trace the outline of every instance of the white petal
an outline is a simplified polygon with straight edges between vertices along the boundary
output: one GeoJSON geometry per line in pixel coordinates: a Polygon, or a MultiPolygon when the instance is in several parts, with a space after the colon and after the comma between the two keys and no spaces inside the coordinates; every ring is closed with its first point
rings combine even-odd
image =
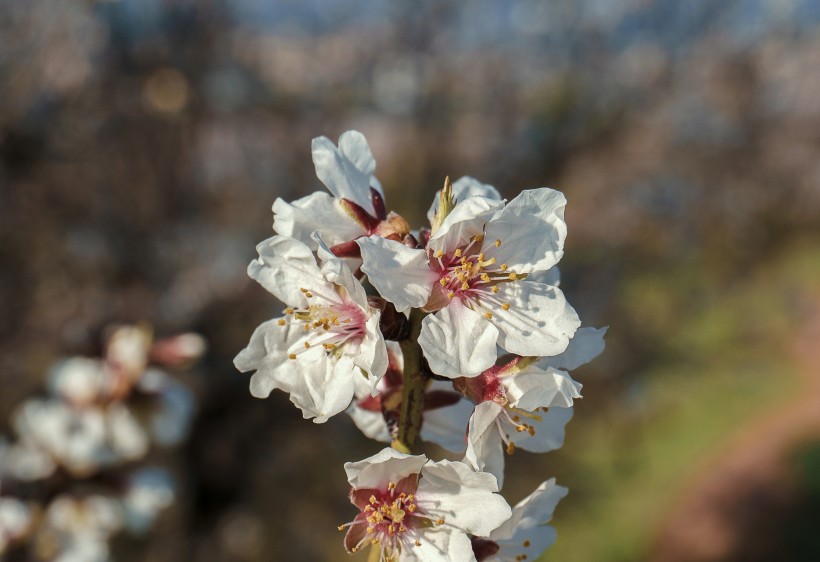
{"type": "Polygon", "coordinates": [[[351,357],[355,365],[359,368],[366,374],[371,385],[371,394],[377,395],[375,388],[377,384],[386,371],[388,366],[388,358],[387,351],[384,339],[379,327],[380,314],[377,312],[373,312],[366,325],[367,334],[358,347],[357,353],[351,357]]]}
{"type": "Polygon", "coordinates": [[[345,463],[344,467],[350,484],[355,489],[371,488],[378,489],[386,488],[389,481],[396,483],[403,478],[410,475],[419,473],[427,461],[427,457],[423,455],[410,455],[402,453],[388,447],[376,454],[362,461],[345,463]]]}
{"type": "Polygon", "coordinates": [[[327,354],[322,348],[318,347],[306,351],[289,362],[293,367],[293,375],[286,380],[281,380],[281,388],[290,394],[290,399],[302,412],[305,419],[314,418],[315,423],[324,423],[330,417],[343,411],[349,406],[353,398],[355,382],[353,377],[357,374],[356,368],[351,359],[343,356],[338,358],[327,354]]]}
{"type": "Polygon", "coordinates": [[[235,367],[241,372],[256,371],[250,381],[250,390],[252,395],[259,398],[266,398],[274,388],[281,388],[281,371],[288,368],[287,350],[290,345],[290,341],[296,338],[302,330],[298,327],[293,325],[279,326],[277,318],[263,323],[257,327],[251,337],[248,346],[237,355],[234,360],[235,367]]]}
{"type": "Polygon", "coordinates": [[[370,189],[370,174],[360,170],[326,137],[313,138],[312,145],[312,154],[317,176],[333,195],[338,199],[345,198],[358,205],[372,216],[376,214],[372,203],[370,189]]]}
{"type": "Polygon", "coordinates": [[[599,329],[586,327],[578,329],[573,337],[570,341],[566,350],[557,356],[547,357],[540,361],[539,364],[567,370],[572,370],[589,362],[602,353],[605,348],[604,336],[608,328],[604,327],[599,329]]]}
{"type": "Polygon", "coordinates": [[[550,368],[542,369],[535,366],[531,367],[522,372],[502,378],[502,383],[506,389],[506,395],[512,407],[516,407],[531,411],[544,407],[560,407],[567,408],[573,406],[573,399],[580,398],[581,384],[573,380],[566,372],[550,368]]]}
{"type": "Polygon", "coordinates": [[[398,242],[375,236],[357,239],[363,258],[362,271],[366,273],[370,282],[383,298],[393,303],[399,312],[405,312],[412,308],[422,307],[427,301],[430,295],[433,283],[437,282],[438,276],[428,268],[426,253],[422,250],[409,248],[398,242]]]}
{"type": "MultiPolygon", "coordinates": [[[[466,444],[466,433],[470,417],[473,411],[474,405],[466,399],[460,399],[457,403],[450,406],[425,411],[423,417],[423,423],[420,435],[423,440],[435,443],[452,452],[460,452],[465,450],[466,444]]],[[[450,383],[444,383],[451,387],[450,383]]],[[[434,384],[440,381],[433,381],[434,384]]]]}
{"type": "Polygon", "coordinates": [[[375,172],[376,164],[369,146],[363,134],[357,131],[351,130],[345,132],[340,136],[338,145],[341,153],[359,170],[364,173],[371,175],[375,172]]]}
{"type": "Polygon", "coordinates": [[[476,470],[492,473],[496,478],[500,489],[503,485],[504,469],[504,452],[501,434],[496,422],[503,408],[494,402],[485,402],[476,406],[475,410],[469,422],[467,447],[464,460],[476,470]]]}
{"type": "Polygon", "coordinates": [[[493,216],[503,208],[503,202],[480,197],[471,197],[457,204],[443,222],[432,238],[428,241],[428,248],[434,251],[441,250],[445,252],[451,252],[469,242],[472,237],[484,233],[484,227],[493,216]]]}
{"type": "Polygon", "coordinates": [[[500,550],[498,554],[500,559],[516,560],[525,555],[527,560],[535,560],[545,550],[554,543],[556,536],[554,529],[546,524],[551,520],[555,507],[560,500],[567,495],[567,488],[555,485],[555,479],[551,479],[542,484],[531,494],[514,507],[511,518],[491,534],[490,538],[499,544],[500,550]]]}
{"type": "Polygon", "coordinates": [[[532,436],[526,431],[522,432],[510,431],[509,438],[519,448],[536,453],[542,453],[558,449],[563,445],[565,434],[565,426],[573,416],[573,408],[566,408],[554,407],[545,412],[536,412],[542,420],[527,419],[522,421],[534,427],[535,432],[532,436]]]}
{"type": "Polygon", "coordinates": [[[391,442],[391,438],[384,417],[380,411],[365,410],[359,407],[354,403],[347,411],[354,423],[364,435],[374,440],[387,443],[391,442]]]}
{"type": "Polygon", "coordinates": [[[558,287],[560,286],[560,270],[557,265],[545,270],[534,271],[528,274],[527,279],[528,281],[541,283],[558,287]]]}
{"type": "Polygon", "coordinates": [[[508,352],[523,356],[537,356],[556,355],[566,350],[571,338],[580,324],[577,313],[567,302],[562,292],[558,288],[525,280],[499,284],[500,290],[497,294],[498,300],[512,304],[506,311],[499,307],[492,309],[493,317],[492,321],[499,330],[498,344],[508,352]]]}
{"type": "Polygon", "coordinates": [[[331,246],[354,239],[366,234],[365,229],[347,213],[337,200],[324,192],[317,192],[289,203],[278,197],[273,205],[274,219],[273,228],[278,234],[294,238],[306,244],[315,250],[317,244],[310,238],[311,232],[318,231],[324,241],[331,246]]]}
{"type": "Polygon", "coordinates": [[[439,375],[452,378],[477,375],[494,364],[497,358],[496,349],[496,342],[499,337],[498,329],[478,313],[466,307],[458,300],[454,299],[450,304],[433,315],[428,315],[423,320],[419,343],[432,371],[439,375]]]}
{"type": "Polygon", "coordinates": [[[368,304],[366,293],[361,283],[356,279],[347,263],[340,259],[328,256],[325,254],[321,272],[324,277],[328,281],[344,288],[351,300],[367,312],[370,308],[368,304]]]}
{"type": "Polygon", "coordinates": [[[566,200],[560,192],[545,188],[533,190],[526,190],[510,202],[486,226],[486,239],[490,241],[501,240],[501,247],[490,245],[484,251],[489,258],[495,257],[499,263],[507,263],[511,270],[522,273],[549,269],[559,261],[563,253],[563,247],[567,229],[563,219],[566,200]]]}
{"type": "Polygon", "coordinates": [[[405,547],[399,559],[400,562],[475,562],[475,558],[470,540],[464,532],[445,526],[431,527],[420,530],[420,546],[416,546],[411,543],[405,547]]]}
{"type": "Polygon", "coordinates": [[[323,277],[317,265],[312,251],[307,245],[294,239],[283,236],[275,236],[257,245],[258,258],[248,265],[248,275],[259,283],[281,301],[289,305],[302,307],[307,306],[307,300],[300,288],[306,288],[330,297],[336,297],[332,287],[323,277]]]}
{"type": "MultiPolygon", "coordinates": [[[[502,198],[496,188],[488,184],[484,184],[473,178],[468,176],[463,176],[452,184],[453,194],[458,203],[468,198],[477,196],[495,200],[501,200],[502,198]]],[[[437,191],[432,204],[427,213],[427,217],[430,224],[432,223],[439,204],[439,196],[437,191]]]]}
{"type": "Polygon", "coordinates": [[[476,472],[466,463],[455,461],[443,460],[435,463],[429,463],[422,468],[421,477],[416,495],[417,505],[427,513],[438,515],[444,519],[446,524],[479,536],[487,536],[511,515],[511,510],[505,499],[496,493],[498,489],[496,478],[491,474],[483,472],[476,472]]]}

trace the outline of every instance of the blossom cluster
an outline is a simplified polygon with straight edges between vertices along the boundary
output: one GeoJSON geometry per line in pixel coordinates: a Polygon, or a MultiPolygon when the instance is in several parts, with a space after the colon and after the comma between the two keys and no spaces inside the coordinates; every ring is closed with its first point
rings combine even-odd
{"type": "Polygon", "coordinates": [[[534,559],[555,540],[554,531],[546,525],[566,489],[548,480],[512,509],[498,492],[503,484],[505,457],[519,448],[537,453],[561,448],[574,400],[580,397],[581,385],[567,373],[603,352],[605,329],[580,328],[580,320],[559,287],[558,268],[567,231],[564,219],[565,197],[549,188],[526,190],[507,203],[495,188],[467,176],[443,186],[427,213],[429,225],[413,231],[403,217],[388,210],[369,145],[361,133],[348,130],[336,144],[324,137],[313,139],[312,152],[317,176],[331,193],[317,192],[289,203],[277,198],[273,206],[275,235],[257,246],[258,258],[249,263],[248,274],[286,305],[281,316],[261,324],[234,361],[239,371],[252,372],[250,392],[265,398],[276,388],[287,393],[306,419],[319,423],[346,411],[366,436],[392,445],[367,459],[346,464],[351,500],[360,513],[340,529],[346,529],[345,546],[350,553],[370,546],[380,560],[467,561],[534,559]],[[411,453],[418,439],[433,442],[463,457],[458,461],[434,461],[411,453]]]}
{"type": "Polygon", "coordinates": [[[27,546],[30,560],[105,562],[109,560],[108,540],[122,529],[136,535],[148,532],[159,513],[173,502],[176,487],[168,469],[143,463],[154,445],[168,447],[180,443],[187,435],[194,410],[193,393],[160,367],[186,368],[205,351],[205,341],[198,335],[190,333],[155,341],[147,325],[112,327],[107,338],[104,358],[72,357],[58,362],[47,376],[47,396],[25,400],[12,415],[11,424],[17,437],[13,442],[0,437],[0,557],[8,548],[27,546]]]}

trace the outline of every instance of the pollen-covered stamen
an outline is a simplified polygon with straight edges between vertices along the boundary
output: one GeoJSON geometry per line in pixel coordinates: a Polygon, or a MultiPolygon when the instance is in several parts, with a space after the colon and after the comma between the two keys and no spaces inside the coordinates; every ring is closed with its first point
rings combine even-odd
{"type": "Polygon", "coordinates": [[[389,482],[386,489],[371,491],[371,496],[359,496],[361,513],[354,521],[340,526],[340,530],[348,528],[348,539],[355,543],[349,545],[349,551],[354,552],[363,547],[372,544],[379,544],[381,552],[380,560],[391,560],[405,548],[421,545],[421,535],[417,530],[437,524],[443,524],[442,520],[433,520],[418,507],[415,494],[400,490],[407,490],[408,486],[389,482]]]}
{"type": "Polygon", "coordinates": [[[325,351],[330,352],[349,341],[365,338],[367,318],[364,310],[357,304],[347,299],[342,295],[338,295],[338,301],[302,287],[301,291],[311,304],[302,309],[286,308],[284,312],[285,316],[277,321],[278,326],[299,325],[306,333],[306,339],[300,339],[300,343],[290,350],[288,357],[293,360],[300,354],[318,346],[323,347],[325,351]]]}
{"type": "MultiPolygon", "coordinates": [[[[432,253],[430,264],[440,275],[439,281],[442,291],[448,300],[459,298],[466,302],[472,308],[479,311],[486,319],[492,319],[494,311],[499,309],[505,311],[510,310],[512,304],[501,300],[498,296],[501,284],[522,280],[525,276],[509,270],[507,263],[498,264],[495,257],[487,257],[483,250],[486,242],[483,235],[475,235],[467,244],[448,252],[438,250],[432,253]]],[[[488,244],[493,249],[502,245],[502,240],[496,240],[488,244]]]]}
{"type": "Polygon", "coordinates": [[[503,441],[506,445],[506,452],[511,455],[515,452],[515,445],[511,438],[511,432],[520,433],[526,432],[531,436],[536,435],[536,427],[532,424],[526,422],[530,420],[535,423],[541,423],[542,417],[536,413],[521,409],[505,406],[500,415],[496,418],[495,423],[501,435],[503,441]]]}

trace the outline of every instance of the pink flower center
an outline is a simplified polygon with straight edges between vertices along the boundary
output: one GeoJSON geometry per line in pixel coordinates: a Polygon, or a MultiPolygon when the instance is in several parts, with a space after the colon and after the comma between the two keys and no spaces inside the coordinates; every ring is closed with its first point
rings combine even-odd
{"type": "MultiPolygon", "coordinates": [[[[491,310],[500,308],[505,311],[510,309],[510,304],[501,300],[497,295],[500,290],[500,285],[522,279],[526,276],[509,270],[507,263],[498,264],[495,257],[487,258],[484,249],[484,235],[475,235],[467,244],[457,248],[451,252],[437,251],[430,256],[430,267],[439,274],[438,285],[426,308],[432,310],[444,307],[451,300],[457,298],[483,311],[483,315],[488,319],[492,318],[491,310]]],[[[495,240],[495,247],[501,247],[501,240],[495,240]]]]}
{"type": "MultiPolygon", "coordinates": [[[[321,345],[329,353],[338,347],[350,342],[360,342],[366,336],[367,330],[366,326],[367,318],[365,312],[359,305],[342,297],[337,301],[313,293],[307,289],[300,289],[307,299],[318,299],[304,309],[285,308],[285,317],[278,320],[280,326],[297,324],[302,326],[307,336],[303,342],[305,350],[321,345]]],[[[295,359],[302,350],[289,354],[289,359],[295,359]]]]}

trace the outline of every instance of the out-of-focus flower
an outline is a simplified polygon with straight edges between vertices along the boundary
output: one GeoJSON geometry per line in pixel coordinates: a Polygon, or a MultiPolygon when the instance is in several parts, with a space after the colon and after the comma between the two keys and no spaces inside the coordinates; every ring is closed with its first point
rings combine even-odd
{"type": "Polygon", "coordinates": [[[568,492],[567,488],[555,485],[555,479],[550,479],[539,486],[535,491],[520,502],[513,508],[511,517],[491,533],[488,538],[472,537],[473,549],[477,562],[511,562],[534,561],[555,542],[556,534],[555,529],[548,525],[557,504],[568,492]]]}
{"type": "Polygon", "coordinates": [[[581,322],[559,288],[526,279],[530,274],[550,270],[561,258],[566,230],[563,213],[566,201],[562,193],[546,188],[523,192],[506,206],[500,201],[480,196],[469,197],[457,203],[428,241],[426,249],[412,249],[398,242],[374,236],[359,239],[363,261],[362,269],[374,287],[400,311],[421,307],[432,314],[425,317],[419,341],[432,371],[445,377],[475,376],[493,365],[497,358],[497,346],[510,353],[523,356],[544,356],[562,353],[581,322]]]}
{"type": "Polygon", "coordinates": [[[312,142],[312,153],[317,176],[334,196],[319,191],[288,204],[278,197],[273,206],[274,216],[274,230],[279,234],[295,238],[316,250],[318,246],[311,235],[316,231],[338,256],[355,259],[351,264],[355,269],[358,265],[358,247],[352,241],[360,237],[373,234],[401,240],[409,231],[409,227],[404,219],[394,213],[386,213],[382,187],[373,174],[376,164],[365,137],[359,131],[347,131],[340,136],[338,148],[326,137],[315,138],[312,142]]]}
{"type": "Polygon", "coordinates": [[[123,523],[122,507],[116,499],[100,495],[92,495],[84,497],[76,497],[65,494],[54,499],[48,507],[43,523],[35,538],[34,552],[37,559],[59,562],[106,562],[110,559],[108,541],[111,536],[122,529],[123,523]]]}
{"type": "Polygon", "coordinates": [[[160,468],[146,468],[136,471],[131,475],[122,501],[125,527],[134,534],[142,534],[148,531],[153,524],[160,512],[168,507],[173,503],[175,496],[175,488],[173,480],[168,472],[160,468]]]}
{"type": "Polygon", "coordinates": [[[153,398],[153,402],[144,406],[147,411],[143,416],[147,424],[147,429],[151,435],[153,442],[161,446],[173,446],[185,439],[188,434],[195,409],[195,402],[191,391],[184,385],[178,382],[162,370],[148,367],[135,388],[142,393],[153,398]]]}
{"type": "MultiPolygon", "coordinates": [[[[372,396],[370,387],[364,379],[357,379],[356,398],[347,411],[359,429],[367,436],[377,441],[388,442],[392,441],[391,426],[397,424],[403,386],[403,358],[399,344],[393,341],[387,341],[389,365],[386,373],[377,386],[378,395],[372,396]],[[386,416],[393,417],[389,425],[386,416]]],[[[420,434],[422,440],[435,443],[448,450],[456,452],[463,451],[466,446],[466,429],[474,405],[460,394],[453,391],[451,383],[440,381],[431,381],[425,390],[424,397],[424,410],[420,434]]]]}
{"type": "Polygon", "coordinates": [[[351,487],[350,500],[361,511],[353,521],[339,528],[348,528],[344,544],[350,553],[376,543],[381,552],[380,561],[468,562],[475,560],[469,535],[486,537],[511,515],[510,507],[497,492],[496,481],[491,475],[474,471],[464,463],[448,461],[429,462],[424,455],[407,455],[389,448],[363,461],[344,464],[351,487]]]}
{"type": "Polygon", "coordinates": [[[241,372],[256,371],[250,382],[251,393],[258,397],[267,397],[273,389],[278,388],[290,394],[291,401],[301,409],[305,418],[313,418],[318,424],[347,408],[354,395],[356,377],[367,376],[372,391],[386,370],[388,362],[385,344],[379,328],[380,312],[369,305],[364,289],[345,263],[326,252],[319,253],[324,261],[320,270],[311,248],[297,240],[283,236],[275,236],[257,245],[259,257],[249,265],[248,274],[280,300],[290,305],[285,311],[285,316],[264,323],[256,329],[247,347],[236,356],[235,365],[241,372]]]}
{"type": "MultiPolygon", "coordinates": [[[[13,423],[23,445],[46,453],[56,463],[75,475],[82,476],[95,472],[98,468],[140,458],[147,452],[149,445],[148,437],[129,409],[119,402],[100,407],[75,408],[59,400],[46,400],[29,400],[14,414],[13,423]]],[[[43,477],[38,474],[35,479],[43,477]]]]}
{"type": "Polygon", "coordinates": [[[24,537],[29,531],[33,522],[33,512],[29,505],[15,498],[0,496],[0,555],[3,554],[10,544],[24,537]]]}

